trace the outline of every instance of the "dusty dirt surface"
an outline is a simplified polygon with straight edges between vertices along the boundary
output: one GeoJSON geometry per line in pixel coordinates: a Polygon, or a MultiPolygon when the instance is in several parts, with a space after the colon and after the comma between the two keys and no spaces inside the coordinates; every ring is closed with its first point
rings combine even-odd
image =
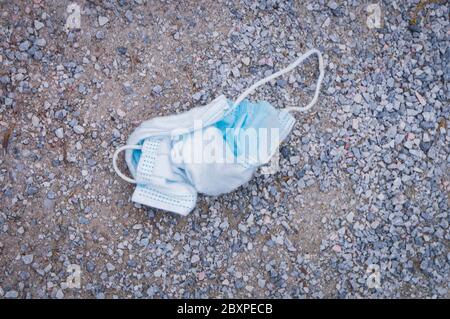
{"type": "MultiPolygon", "coordinates": [[[[437,1],[417,13],[417,29],[408,23],[416,4],[409,1],[381,1],[381,28],[369,29],[366,1],[148,1],[144,0],[76,1],[4,1],[0,1],[0,102],[0,136],[3,142],[0,158],[0,298],[135,298],[280,297],[284,298],[423,297],[449,297],[449,202],[448,67],[448,8],[437,1]],[[186,218],[130,202],[134,186],[120,180],[111,167],[112,155],[141,121],[160,115],[178,113],[206,103],[222,93],[235,99],[244,88],[293,61],[297,54],[315,46],[323,52],[326,63],[326,75],[318,105],[308,113],[298,115],[295,128],[280,150],[280,170],[271,176],[258,173],[251,181],[230,194],[217,197],[199,196],[196,209],[186,218]],[[81,7],[80,29],[64,30],[70,3],[81,7]],[[80,269],[80,286],[71,286],[73,264],[80,269]],[[368,284],[372,268],[382,277],[379,287],[368,284]]],[[[318,72],[316,59],[309,59],[304,67],[256,92],[251,98],[268,100],[280,108],[288,104],[305,104],[311,97],[318,72]]]]}

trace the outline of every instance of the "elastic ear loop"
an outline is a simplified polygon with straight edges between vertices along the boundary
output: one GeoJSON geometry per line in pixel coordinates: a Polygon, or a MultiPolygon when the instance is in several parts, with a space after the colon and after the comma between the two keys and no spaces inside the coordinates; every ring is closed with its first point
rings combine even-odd
{"type": "Polygon", "coordinates": [[[238,98],[233,105],[235,106],[239,105],[248,95],[252,93],[260,86],[282,75],[291,71],[304,61],[306,59],[313,54],[315,54],[318,56],[319,66],[319,74],[313,99],[311,101],[307,106],[303,107],[288,107],[283,110],[289,112],[293,111],[298,112],[304,112],[309,110],[317,101],[323,79],[324,75],[324,71],[323,60],[321,52],[316,49],[313,49],[308,51],[292,63],[285,68],[257,82],[244,91],[238,98]]]}
{"type": "Polygon", "coordinates": [[[142,145],[125,145],[120,147],[114,152],[113,157],[113,167],[118,176],[120,177],[127,182],[135,184],[136,180],[133,179],[128,177],[122,173],[119,169],[117,165],[117,161],[119,153],[125,150],[137,150],[142,149],[142,145]]]}

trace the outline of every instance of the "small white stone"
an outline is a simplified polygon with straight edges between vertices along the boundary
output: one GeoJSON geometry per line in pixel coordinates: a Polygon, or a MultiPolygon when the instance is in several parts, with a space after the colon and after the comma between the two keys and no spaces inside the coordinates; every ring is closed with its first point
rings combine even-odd
{"type": "Polygon", "coordinates": [[[115,269],[114,265],[110,264],[112,263],[107,263],[106,266],[107,269],[110,273],[110,271],[114,271],[115,269]]]}
{"type": "Polygon", "coordinates": [[[329,26],[331,21],[331,20],[328,16],[327,18],[322,25],[322,28],[325,28],[329,26]]]}
{"type": "Polygon", "coordinates": [[[44,38],[40,38],[36,40],[35,43],[36,45],[41,47],[45,47],[47,42],[46,41],[44,38]]]}
{"type": "Polygon", "coordinates": [[[155,271],[154,274],[155,277],[161,277],[163,273],[161,269],[159,269],[155,271]]]}
{"type": "Polygon", "coordinates": [[[120,109],[117,109],[116,111],[117,115],[121,116],[119,117],[123,117],[127,114],[125,112],[120,109]]]}
{"type": "Polygon", "coordinates": [[[348,213],[346,216],[346,220],[350,223],[352,223],[354,219],[354,213],[352,212],[348,213]]]}
{"type": "Polygon", "coordinates": [[[401,179],[397,177],[394,181],[393,183],[393,187],[396,188],[400,187],[400,186],[402,183],[401,179]]]}
{"type": "Polygon", "coordinates": [[[64,294],[62,290],[60,289],[59,289],[56,294],[56,298],[58,299],[62,299],[64,296],[64,294]]]}
{"type": "Polygon", "coordinates": [[[245,57],[241,59],[243,60],[241,61],[245,64],[244,65],[248,66],[250,63],[250,58],[249,57],[245,57]]]}
{"type": "Polygon", "coordinates": [[[361,104],[362,100],[362,96],[361,94],[357,94],[353,97],[355,98],[353,99],[355,103],[361,104]]]}
{"type": "Polygon", "coordinates": [[[108,17],[103,16],[99,16],[98,20],[99,26],[103,26],[109,22],[109,21],[108,17]]]}
{"type": "Polygon", "coordinates": [[[291,156],[290,159],[290,163],[293,165],[298,164],[300,161],[300,156],[291,156]]]}
{"type": "Polygon", "coordinates": [[[434,118],[434,114],[431,112],[423,112],[422,115],[423,116],[425,121],[432,121],[434,118]]]}
{"type": "Polygon", "coordinates": [[[22,256],[22,260],[25,265],[31,264],[32,262],[34,257],[33,254],[30,254],[22,256]]]}
{"type": "Polygon", "coordinates": [[[59,129],[55,130],[55,135],[60,139],[62,139],[64,136],[64,132],[63,128],[57,128],[59,129]]]}
{"type": "Polygon", "coordinates": [[[44,24],[41,22],[37,20],[35,20],[34,23],[34,28],[39,31],[41,29],[44,27],[44,24]]]}
{"type": "Polygon", "coordinates": [[[6,291],[5,298],[17,298],[18,296],[18,292],[15,290],[11,290],[7,292],[6,291]]]}
{"type": "Polygon", "coordinates": [[[84,134],[85,130],[82,126],[79,125],[75,125],[73,128],[73,129],[76,134],[84,134]]]}
{"type": "Polygon", "coordinates": [[[34,127],[38,127],[39,126],[39,122],[40,122],[38,117],[34,115],[32,117],[32,123],[34,127]]]}
{"type": "Polygon", "coordinates": [[[201,258],[197,255],[193,255],[191,259],[191,263],[197,263],[200,259],[201,258]]]}
{"type": "Polygon", "coordinates": [[[420,94],[416,91],[415,90],[415,94],[417,99],[422,106],[425,106],[426,104],[427,103],[425,98],[420,94]]]}

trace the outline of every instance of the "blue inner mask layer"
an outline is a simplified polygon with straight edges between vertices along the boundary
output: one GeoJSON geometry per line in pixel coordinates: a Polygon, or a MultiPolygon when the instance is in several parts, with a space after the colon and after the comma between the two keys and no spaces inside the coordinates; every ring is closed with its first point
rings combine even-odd
{"type": "MultiPolygon", "coordinates": [[[[275,141],[276,145],[269,145],[266,140],[270,137],[270,133],[274,133],[274,129],[281,130],[281,125],[279,115],[279,111],[273,107],[269,102],[262,102],[252,103],[248,100],[244,100],[222,119],[213,125],[222,131],[224,139],[233,152],[234,156],[239,156],[245,153],[251,156],[256,156],[256,154],[251,154],[256,150],[266,146],[270,146],[270,149],[278,146],[279,140],[275,141]],[[256,143],[255,146],[250,144],[256,143]],[[265,131],[268,135],[264,135],[265,131]]],[[[229,100],[228,104],[233,104],[229,100]]]]}

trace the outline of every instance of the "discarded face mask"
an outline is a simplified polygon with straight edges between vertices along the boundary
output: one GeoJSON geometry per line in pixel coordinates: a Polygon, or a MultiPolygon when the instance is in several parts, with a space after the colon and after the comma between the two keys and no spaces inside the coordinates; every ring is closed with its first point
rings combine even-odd
{"type": "Polygon", "coordinates": [[[188,214],[195,207],[198,193],[215,196],[229,192],[248,182],[259,167],[267,163],[278,149],[279,144],[286,138],[295,123],[295,118],[289,113],[298,111],[303,112],[308,110],[316,103],[324,74],[323,60],[320,51],[313,49],[304,54],[286,68],[259,81],[244,91],[234,103],[222,95],[207,105],[193,108],[185,113],[155,118],[144,122],[130,135],[126,145],[117,149],[113,157],[113,167],[117,174],[126,181],[137,184],[131,201],[148,206],[184,215],[188,214]],[[280,110],[275,109],[272,105],[266,102],[253,103],[244,99],[258,87],[292,70],[314,53],[318,56],[319,66],[319,74],[313,99],[306,107],[290,107],[280,110]],[[128,177],[119,170],[117,164],[118,154],[124,150],[128,168],[133,178],[128,177]]]}

